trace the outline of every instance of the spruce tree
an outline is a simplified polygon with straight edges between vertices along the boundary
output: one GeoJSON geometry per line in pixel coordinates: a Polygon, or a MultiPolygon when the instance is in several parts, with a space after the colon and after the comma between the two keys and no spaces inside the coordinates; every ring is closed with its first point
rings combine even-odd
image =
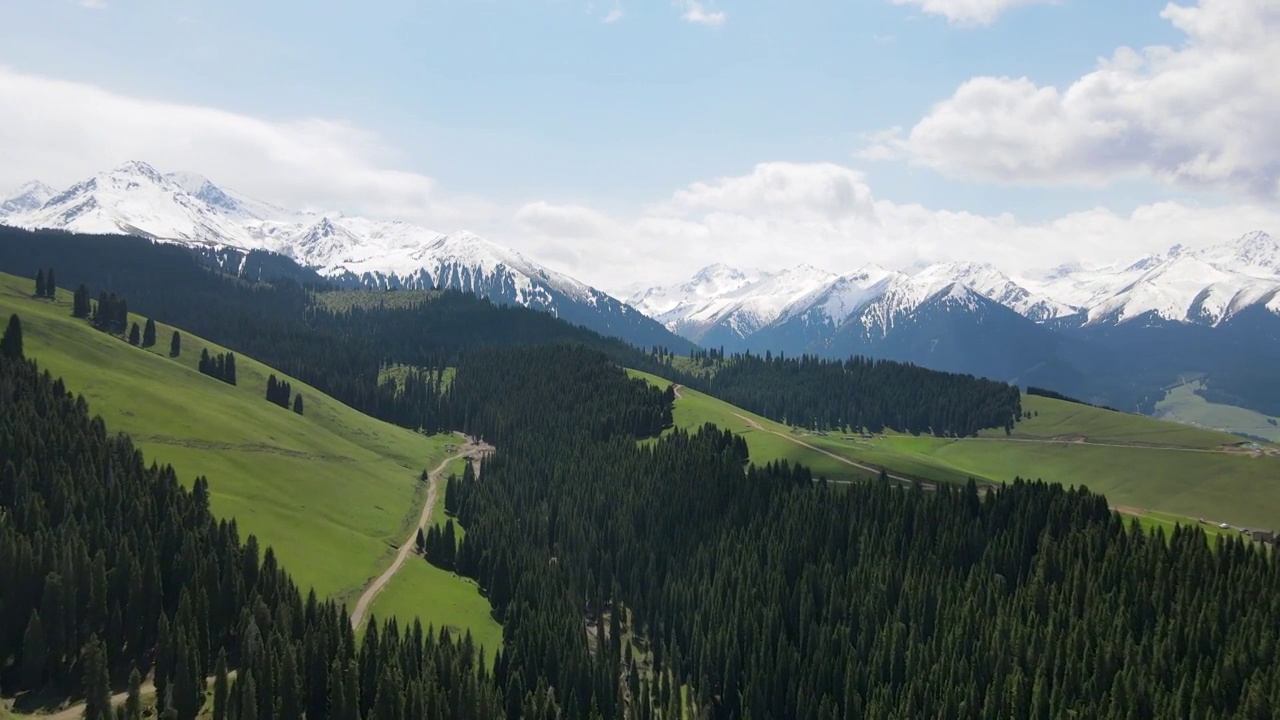
{"type": "Polygon", "coordinates": [[[28,689],[32,690],[39,689],[43,683],[46,671],[47,659],[47,643],[45,633],[38,612],[33,609],[29,618],[23,641],[22,668],[22,683],[28,689]]]}
{"type": "Polygon", "coordinates": [[[112,712],[110,698],[110,683],[106,648],[95,633],[90,638],[83,650],[84,659],[83,690],[85,698],[84,720],[112,720],[112,712]]]}
{"type": "Polygon", "coordinates": [[[89,293],[87,287],[82,283],[77,288],[74,293],[72,315],[74,318],[83,319],[89,317],[90,313],[90,306],[89,293]]]}
{"type": "Polygon", "coordinates": [[[181,340],[179,332],[175,330],[172,335],[169,355],[173,358],[179,357],[181,350],[181,340]]]}
{"type": "Polygon", "coordinates": [[[46,283],[43,269],[40,269],[35,279],[35,297],[46,297],[46,283]]]}
{"type": "Polygon", "coordinates": [[[142,347],[153,347],[156,343],[156,325],[153,319],[148,318],[146,322],[142,337],[142,347]]]}
{"type": "Polygon", "coordinates": [[[128,338],[128,342],[132,345],[137,346],[141,343],[141,331],[137,323],[135,321],[131,327],[128,338]]]}
{"type": "Polygon", "coordinates": [[[303,397],[302,397],[301,393],[297,393],[293,406],[293,411],[297,414],[302,415],[304,411],[303,397]]]}
{"type": "Polygon", "coordinates": [[[23,355],[23,342],[21,322],[17,314],[12,314],[3,338],[0,338],[0,356],[12,359],[22,359],[23,355]]]}
{"type": "Polygon", "coordinates": [[[268,380],[266,391],[266,398],[269,402],[278,403],[278,384],[274,374],[270,374],[268,380]]]}
{"type": "Polygon", "coordinates": [[[128,694],[125,703],[123,707],[125,720],[141,720],[142,712],[141,692],[142,678],[140,673],[136,667],[134,667],[129,677],[128,694]]]}
{"type": "Polygon", "coordinates": [[[212,713],[212,720],[227,720],[229,695],[227,663],[225,649],[219,651],[216,666],[212,713]]]}
{"type": "Polygon", "coordinates": [[[223,376],[224,381],[232,385],[236,385],[236,371],[234,354],[228,353],[226,356],[225,366],[223,376]]]}
{"type": "Polygon", "coordinates": [[[53,268],[50,267],[46,275],[45,288],[46,293],[45,296],[51,299],[56,298],[56,281],[53,268]]]}

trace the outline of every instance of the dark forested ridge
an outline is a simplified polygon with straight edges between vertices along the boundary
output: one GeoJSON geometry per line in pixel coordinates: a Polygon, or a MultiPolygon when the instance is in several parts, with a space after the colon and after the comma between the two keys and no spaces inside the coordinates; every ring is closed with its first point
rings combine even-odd
{"type": "Polygon", "coordinates": [[[90,418],[86,404],[22,357],[0,356],[0,617],[0,687],[6,695],[24,691],[27,706],[89,691],[89,710],[105,707],[108,686],[122,687],[133,670],[152,674],[162,707],[171,705],[178,720],[192,719],[204,702],[205,676],[219,675],[220,700],[215,700],[214,717],[234,720],[315,718],[494,718],[500,700],[474,647],[468,642],[390,623],[380,628],[371,622],[363,643],[357,643],[343,609],[310,595],[305,601],[268,549],[261,551],[253,537],[241,543],[234,520],[215,522],[208,510],[209,482],[197,477],[191,492],[181,489],[171,468],[149,465],[126,437],[110,435],[99,418],[90,418]],[[229,687],[224,676],[227,665],[239,671],[229,687]]]}
{"type": "Polygon", "coordinates": [[[778,422],[819,429],[848,428],[878,432],[886,428],[902,432],[929,433],[941,436],[965,436],[987,428],[1011,428],[1022,411],[1018,387],[965,375],[940,372],[905,363],[855,357],[840,362],[807,355],[796,358],[745,353],[727,356],[710,352],[694,355],[694,361],[705,361],[713,372],[683,376],[686,385],[778,422]]]}

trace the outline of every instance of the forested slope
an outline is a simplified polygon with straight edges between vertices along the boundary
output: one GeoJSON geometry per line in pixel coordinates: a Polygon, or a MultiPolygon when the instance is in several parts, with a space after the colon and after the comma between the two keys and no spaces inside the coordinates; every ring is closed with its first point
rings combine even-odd
{"type": "MultiPolygon", "coordinates": [[[[152,347],[132,346],[125,335],[96,330],[89,319],[72,318],[72,295],[64,290],[55,298],[32,298],[32,280],[0,274],[0,318],[16,312],[24,320],[27,354],[85,398],[113,432],[127,432],[150,459],[173,466],[190,483],[199,474],[211,478],[210,504],[217,517],[238,517],[241,527],[275,548],[304,588],[314,587],[323,596],[356,592],[388,563],[387,546],[402,540],[421,506],[420,474],[446,457],[445,446],[461,442],[450,434],[428,437],[361,414],[314,388],[244,355],[237,356],[235,385],[199,372],[202,355],[224,356],[227,350],[196,335],[160,323],[152,347]],[[272,378],[290,383],[292,393],[282,408],[268,401],[267,390],[272,378]],[[179,333],[178,356],[172,356],[172,336],[179,333]],[[302,413],[292,411],[300,396],[302,413]]],[[[146,318],[130,314],[130,324],[146,325],[146,318]]]]}
{"type": "MultiPolygon", "coordinates": [[[[270,550],[263,553],[254,537],[242,541],[235,521],[215,521],[210,513],[208,484],[198,477],[188,493],[170,468],[150,463],[126,437],[111,434],[100,419],[90,417],[86,402],[25,359],[12,322],[0,346],[0,455],[0,671],[0,686],[6,695],[23,690],[25,707],[71,695],[87,696],[86,718],[108,720],[110,687],[122,688],[132,671],[153,675],[159,699],[181,720],[192,719],[204,704],[204,677],[216,675],[215,718],[356,718],[361,717],[492,718],[500,701],[471,648],[423,632],[421,628],[373,627],[358,645],[345,615],[337,605],[301,595],[270,550]],[[239,668],[234,683],[227,687],[227,667],[239,668]]],[[[130,703],[123,717],[139,720],[140,706],[130,703]]]]}

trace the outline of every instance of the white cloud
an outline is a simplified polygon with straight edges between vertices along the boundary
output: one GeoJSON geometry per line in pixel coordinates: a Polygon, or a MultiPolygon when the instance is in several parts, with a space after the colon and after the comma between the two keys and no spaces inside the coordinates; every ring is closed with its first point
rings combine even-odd
{"type": "Polygon", "coordinates": [[[1194,246],[1230,239],[1252,230],[1280,231],[1280,211],[1247,203],[1224,207],[1195,207],[1169,202],[1146,205],[1124,214],[1101,208],[1072,213],[1046,223],[1024,223],[1012,214],[987,216],[877,200],[859,171],[828,163],[804,164],[775,162],[760,164],[747,174],[691,184],[629,218],[614,217],[586,207],[534,202],[518,212],[523,245],[534,259],[554,258],[556,267],[609,291],[622,292],[637,286],[681,281],[700,267],[717,261],[747,267],[782,268],[805,262],[837,272],[848,272],[870,262],[901,268],[920,263],[959,260],[985,260],[1014,272],[1081,260],[1100,262],[1125,261],[1181,243],[1194,246]]]}
{"type": "Polygon", "coordinates": [[[727,18],[727,14],[722,11],[709,11],[700,0],[675,0],[675,4],[682,12],[681,18],[689,23],[713,26],[718,26],[723,24],[727,18]]]}
{"type": "Polygon", "coordinates": [[[320,119],[273,122],[211,108],[132,98],[87,85],[24,74],[0,66],[0,106],[13,109],[0,115],[0,187],[12,187],[35,176],[61,187],[131,159],[145,160],[164,170],[188,170],[200,173],[247,194],[289,206],[345,210],[381,218],[410,220],[434,227],[454,227],[483,218],[490,205],[470,198],[442,199],[432,178],[413,172],[391,169],[394,153],[373,134],[339,121],[320,119]]]}
{"type": "Polygon", "coordinates": [[[82,8],[97,10],[104,9],[108,6],[106,0],[79,0],[79,4],[82,8]]]}
{"type": "Polygon", "coordinates": [[[1258,198],[1280,199],[1280,72],[1280,44],[1273,41],[1280,28],[1280,4],[1273,0],[1202,0],[1195,6],[1168,5],[1160,15],[1188,36],[1182,47],[1121,48],[1065,89],[1038,85],[1027,78],[977,77],[964,83],[901,138],[885,137],[864,151],[885,155],[899,153],[950,175],[1005,181],[1043,183],[1103,183],[1122,176],[1144,175],[1185,186],[1241,189],[1258,198]]]}
{"type": "Polygon", "coordinates": [[[625,16],[623,8],[620,2],[615,2],[612,8],[602,20],[601,22],[605,24],[611,24],[621,20],[625,16]]]}
{"type": "Polygon", "coordinates": [[[1055,0],[891,0],[892,4],[919,7],[923,12],[944,17],[951,23],[963,26],[985,25],[992,24],[1002,13],[1019,6],[1057,2],[1055,0]]]}

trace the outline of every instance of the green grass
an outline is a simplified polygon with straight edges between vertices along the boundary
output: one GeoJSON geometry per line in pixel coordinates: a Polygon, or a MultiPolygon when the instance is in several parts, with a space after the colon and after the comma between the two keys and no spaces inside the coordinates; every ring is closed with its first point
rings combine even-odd
{"type": "Polygon", "coordinates": [[[1197,380],[1175,387],[1169,391],[1164,399],[1155,406],[1155,416],[1168,420],[1195,426],[1234,433],[1242,433],[1263,438],[1272,442],[1280,442],[1280,428],[1272,422],[1280,422],[1278,418],[1243,408],[1209,402],[1194,392],[1201,387],[1201,382],[1197,380]]]}
{"type": "MultiPolygon", "coordinates": [[[[785,439],[750,429],[735,413],[755,419],[763,428],[780,432],[853,461],[928,480],[960,483],[971,477],[980,481],[1007,482],[1019,477],[1086,487],[1106,495],[1112,506],[1150,518],[1194,523],[1202,517],[1214,524],[1225,521],[1236,527],[1274,528],[1280,525],[1280,456],[1272,450],[1257,456],[1217,451],[1220,447],[1239,444],[1243,439],[1228,434],[1035,396],[1024,396],[1024,408],[1034,416],[1017,424],[1011,438],[1000,431],[982,433],[982,438],[950,439],[889,433],[868,439],[846,439],[842,433],[811,433],[776,424],[695,391],[682,389],[673,414],[677,426],[691,428],[708,421],[740,433],[747,441],[754,462],[784,458],[809,465],[815,473],[833,480],[854,479],[860,471],[785,439]]],[[[633,371],[635,375],[665,388],[669,381],[633,371]]]]}
{"type": "Polygon", "coordinates": [[[397,618],[402,629],[416,617],[424,627],[433,626],[437,631],[445,626],[460,639],[465,632],[470,631],[476,644],[485,648],[487,659],[492,660],[495,652],[502,644],[502,626],[492,618],[489,602],[480,595],[474,582],[433,566],[419,556],[411,556],[376,598],[369,612],[380,621],[393,616],[397,618]]]}
{"type": "MultiPolygon", "coordinates": [[[[389,381],[394,381],[398,389],[402,392],[405,380],[413,366],[397,364],[380,367],[378,381],[379,385],[389,381]]],[[[457,367],[445,367],[441,375],[441,393],[449,388],[457,372],[457,367]]]]}
{"type": "MultiPolygon", "coordinates": [[[[379,618],[396,617],[403,628],[417,617],[424,626],[447,627],[460,636],[469,629],[477,644],[487,648],[486,656],[490,659],[502,642],[502,627],[492,617],[490,604],[479,592],[474,581],[432,566],[419,556],[409,558],[400,570],[376,598],[370,610],[371,614],[379,618]]],[[[432,514],[432,525],[443,526],[448,519],[444,506],[444,494],[450,475],[461,478],[466,460],[456,459],[446,469],[432,514]]],[[[455,535],[460,541],[465,535],[465,529],[455,521],[455,535]]]]}
{"type": "Polygon", "coordinates": [[[217,516],[236,518],[242,537],[255,533],[264,547],[270,545],[301,587],[314,586],[318,593],[348,601],[387,564],[419,513],[425,492],[417,479],[424,467],[434,467],[444,456],[444,445],[458,442],[450,436],[427,437],[365,416],[291,377],[290,382],[305,398],[306,414],[301,416],[267,402],[263,397],[269,368],[247,357],[237,357],[238,386],[231,386],[199,373],[196,368],[202,348],[221,353],[225,349],[183,332],[181,358],[167,358],[172,328],[159,324],[155,348],[139,349],[70,317],[71,294],[60,290],[56,302],[31,298],[32,280],[0,274],[0,314],[18,313],[23,323],[26,354],[85,398],[111,431],[128,433],[151,461],[173,465],[187,486],[199,475],[209,477],[212,509],[217,516]]]}

